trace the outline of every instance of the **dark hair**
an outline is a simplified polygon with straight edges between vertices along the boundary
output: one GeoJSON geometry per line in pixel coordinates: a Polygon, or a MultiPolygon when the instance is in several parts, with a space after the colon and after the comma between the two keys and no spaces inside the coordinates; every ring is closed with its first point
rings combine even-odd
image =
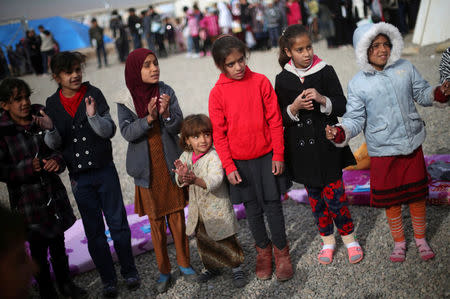
{"type": "Polygon", "coordinates": [[[10,102],[11,97],[14,96],[14,91],[17,90],[17,95],[23,92],[25,92],[26,96],[29,97],[32,93],[30,88],[26,82],[20,79],[10,77],[3,80],[0,85],[0,102],[2,102],[6,103],[10,102]]]}
{"type": "Polygon", "coordinates": [[[213,44],[212,49],[212,55],[215,63],[218,68],[222,71],[224,71],[224,66],[226,58],[230,55],[233,50],[236,50],[246,56],[248,55],[249,51],[245,44],[241,40],[234,36],[230,35],[222,35],[217,38],[213,44]]]}
{"type": "Polygon", "coordinates": [[[96,18],[92,18],[91,21],[91,23],[97,22],[97,19],[96,18]]]}
{"type": "Polygon", "coordinates": [[[135,12],[135,8],[129,8],[128,10],[131,14],[131,12],[135,12]]]}
{"type": "Polygon", "coordinates": [[[0,204],[0,227],[3,227],[0,231],[0,258],[3,258],[3,255],[11,249],[16,243],[25,241],[26,228],[22,216],[9,210],[9,209],[0,204]]]}
{"type": "Polygon", "coordinates": [[[279,56],[278,61],[281,67],[283,68],[285,64],[289,62],[290,60],[289,56],[286,54],[285,49],[291,49],[294,43],[296,38],[305,35],[311,38],[308,29],[304,26],[299,24],[295,24],[287,27],[283,32],[279,39],[279,56]]]}
{"type": "Polygon", "coordinates": [[[385,33],[382,33],[378,34],[378,35],[374,37],[369,46],[367,49],[367,58],[369,61],[369,57],[370,53],[373,43],[375,40],[376,39],[381,36],[385,37],[388,41],[389,42],[389,46],[392,50],[392,43],[388,35],[384,34],[385,33]]]}
{"type": "Polygon", "coordinates": [[[80,64],[81,67],[83,67],[86,59],[85,55],[79,52],[62,51],[56,54],[52,57],[50,66],[53,74],[58,76],[62,71],[71,72],[75,66],[75,65],[80,64]]]}
{"type": "Polygon", "coordinates": [[[186,117],[183,121],[181,129],[180,140],[180,144],[183,149],[188,151],[192,151],[192,147],[191,147],[186,143],[186,139],[193,136],[197,136],[203,133],[212,133],[212,125],[209,117],[204,114],[193,114],[186,117]]]}
{"type": "Polygon", "coordinates": [[[38,29],[42,29],[40,28],[44,29],[44,26],[43,25],[39,25],[38,28],[38,29]]]}
{"type": "Polygon", "coordinates": [[[118,11],[117,10],[113,10],[111,14],[114,15],[118,15],[118,11]]]}

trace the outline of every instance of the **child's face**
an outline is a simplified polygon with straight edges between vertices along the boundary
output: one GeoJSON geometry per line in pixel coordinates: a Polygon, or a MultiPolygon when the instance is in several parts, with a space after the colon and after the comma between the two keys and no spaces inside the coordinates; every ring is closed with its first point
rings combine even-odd
{"type": "Polygon", "coordinates": [[[151,54],[149,54],[144,61],[143,64],[141,71],[141,77],[143,82],[146,83],[152,84],[160,82],[159,81],[160,71],[158,61],[155,55],[151,54]]]}
{"type": "Polygon", "coordinates": [[[196,155],[208,152],[212,144],[212,137],[210,133],[208,132],[203,132],[205,133],[201,133],[197,136],[191,136],[186,139],[186,144],[190,145],[196,155]]]}
{"type": "Polygon", "coordinates": [[[239,51],[235,49],[226,57],[225,62],[223,68],[223,72],[228,78],[236,80],[240,80],[244,78],[246,69],[246,59],[244,53],[239,52],[239,51]]]}
{"type": "Polygon", "coordinates": [[[371,46],[369,47],[368,56],[369,63],[378,71],[382,71],[387,63],[390,56],[391,50],[391,46],[390,42],[386,37],[382,35],[378,35],[372,42],[371,46]]]}
{"type": "Polygon", "coordinates": [[[79,64],[75,64],[72,69],[72,70],[63,71],[58,74],[59,75],[54,75],[54,78],[57,83],[61,85],[63,92],[68,91],[75,93],[80,89],[82,82],[82,72],[81,65],[79,64]]]}
{"type": "Polygon", "coordinates": [[[14,89],[13,94],[8,102],[2,102],[1,105],[4,110],[9,112],[10,115],[14,122],[20,122],[29,118],[30,113],[31,109],[31,104],[30,100],[29,95],[27,95],[25,91],[18,92],[17,88],[14,89]]]}
{"type": "Polygon", "coordinates": [[[286,48],[284,50],[287,56],[292,59],[296,68],[306,68],[310,66],[312,62],[314,54],[310,38],[306,35],[302,35],[295,38],[295,41],[290,49],[286,48]]]}

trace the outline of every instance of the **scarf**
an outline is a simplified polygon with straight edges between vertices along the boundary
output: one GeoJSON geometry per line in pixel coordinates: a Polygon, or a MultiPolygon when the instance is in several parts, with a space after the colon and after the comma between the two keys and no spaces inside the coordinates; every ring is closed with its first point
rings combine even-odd
{"type": "Polygon", "coordinates": [[[68,113],[73,119],[79,106],[85,94],[86,94],[87,86],[83,84],[78,91],[73,97],[68,98],[63,95],[62,90],[61,88],[59,94],[60,101],[67,113],[68,113]]]}
{"type": "MultiPolygon", "coordinates": [[[[129,54],[126,61],[125,72],[125,77],[126,85],[130,92],[132,97],[136,112],[139,118],[142,118],[148,115],[148,111],[147,107],[149,102],[152,97],[159,97],[159,84],[147,84],[142,81],[141,72],[142,67],[145,60],[148,55],[152,54],[156,56],[153,52],[147,49],[143,48],[138,48],[129,54]]],[[[157,102],[157,107],[159,106],[157,102]]]]}
{"type": "Polygon", "coordinates": [[[205,155],[205,153],[202,153],[198,154],[198,155],[193,152],[192,155],[192,163],[195,164],[201,157],[205,155]]]}

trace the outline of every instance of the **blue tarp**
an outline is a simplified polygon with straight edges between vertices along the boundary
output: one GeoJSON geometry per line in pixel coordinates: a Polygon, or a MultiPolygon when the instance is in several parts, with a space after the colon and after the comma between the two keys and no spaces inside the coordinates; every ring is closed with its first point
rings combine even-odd
{"type": "MultiPolygon", "coordinates": [[[[76,21],[57,16],[48,18],[27,21],[29,29],[34,29],[38,35],[39,33],[38,26],[43,25],[45,29],[50,31],[53,35],[55,39],[59,44],[61,51],[67,51],[90,47],[89,34],[89,27],[76,21]]],[[[9,24],[0,26],[0,44],[3,46],[12,45],[14,49],[16,45],[25,35],[19,22],[14,24],[9,24]]],[[[109,42],[113,41],[108,37],[104,35],[104,41],[109,42]]]]}

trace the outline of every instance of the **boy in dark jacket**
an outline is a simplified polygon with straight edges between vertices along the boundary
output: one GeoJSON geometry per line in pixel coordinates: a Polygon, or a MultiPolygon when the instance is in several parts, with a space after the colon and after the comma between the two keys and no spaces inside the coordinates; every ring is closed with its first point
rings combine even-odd
{"type": "Polygon", "coordinates": [[[109,107],[101,91],[87,82],[82,83],[82,68],[86,57],[79,52],[60,52],[52,58],[51,67],[54,79],[59,85],[57,91],[46,100],[46,113],[39,120],[50,131],[46,134],[45,141],[51,148],[60,149],[67,164],[72,186],[72,190],[82,218],[84,228],[88,242],[88,250],[99,272],[104,285],[103,294],[108,297],[116,297],[118,293],[117,288],[117,279],[110,250],[105,233],[105,229],[102,212],[108,225],[121,268],[121,274],[125,278],[128,289],[133,290],[140,286],[140,279],[135,265],[131,247],[131,234],[123,201],[118,175],[113,160],[111,143],[110,139],[114,136],[116,127],[109,113],[109,107]]]}
{"type": "Polygon", "coordinates": [[[47,147],[44,142],[44,130],[33,121],[34,116],[44,107],[37,105],[32,105],[29,98],[31,92],[29,87],[24,81],[12,78],[7,78],[0,85],[0,103],[1,107],[0,118],[0,181],[6,182],[9,194],[11,209],[24,217],[31,254],[39,269],[35,277],[38,284],[41,298],[56,298],[57,294],[52,282],[46,252],[50,251],[51,261],[58,287],[62,295],[74,298],[79,298],[87,295],[86,291],[75,285],[70,277],[68,259],[65,252],[64,233],[76,220],[65,189],[58,175],[66,168],[61,155],[47,147]]]}

